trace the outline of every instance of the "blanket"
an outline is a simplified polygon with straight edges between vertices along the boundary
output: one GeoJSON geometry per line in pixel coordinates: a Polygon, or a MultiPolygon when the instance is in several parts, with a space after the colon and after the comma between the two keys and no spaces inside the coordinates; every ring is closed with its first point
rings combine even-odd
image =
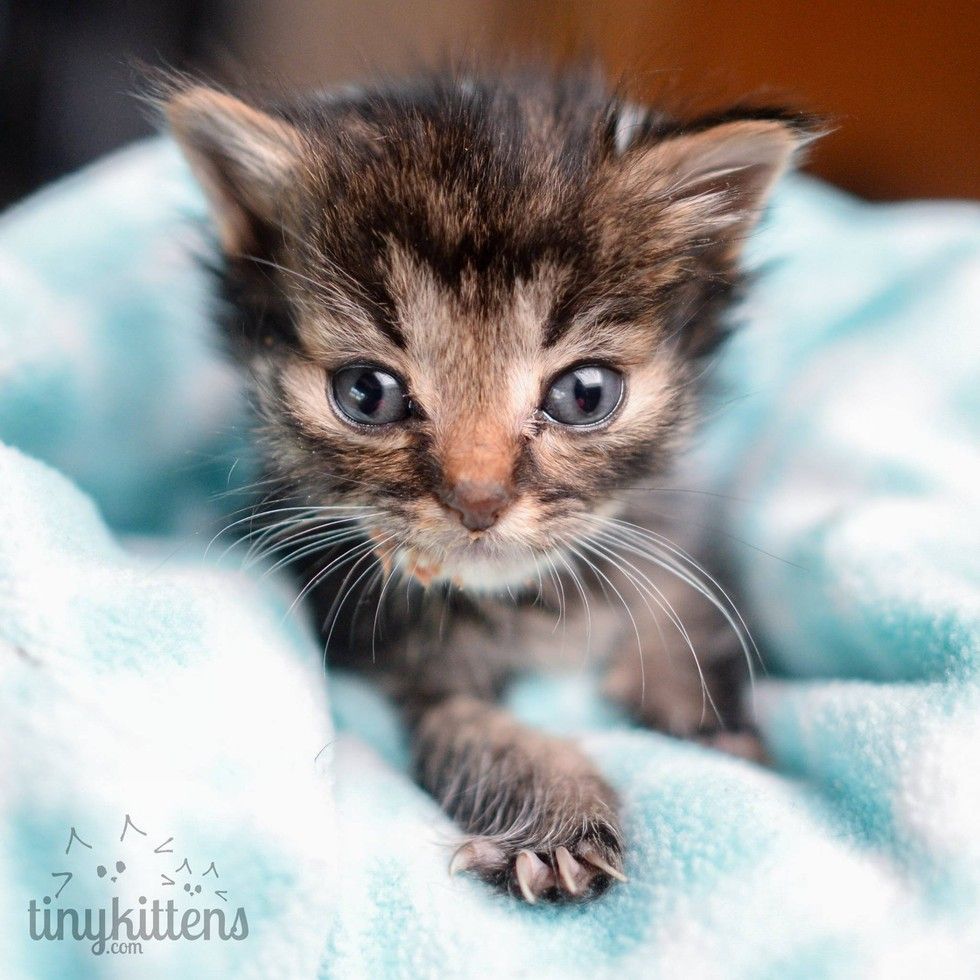
{"type": "Polygon", "coordinates": [[[250,472],[245,406],[208,326],[208,292],[194,257],[205,246],[202,200],[170,143],[153,141],[122,152],[26,201],[0,221],[0,961],[2,977],[677,977],[772,978],[976,976],[980,973],[980,506],[980,343],[980,213],[968,204],[867,205],[803,177],[786,179],[748,253],[757,277],[738,315],[743,325],[714,367],[719,393],[695,452],[705,491],[717,494],[747,616],[767,665],[753,689],[754,713],[773,765],[766,768],[633,727],[602,702],[588,677],[527,677],[507,697],[522,717],[581,740],[623,797],[629,881],[588,906],[524,906],[446,870],[458,832],[409,777],[403,731],[389,705],[361,680],[324,671],[321,649],[285,579],[248,565],[212,535],[241,508],[250,472]]]}

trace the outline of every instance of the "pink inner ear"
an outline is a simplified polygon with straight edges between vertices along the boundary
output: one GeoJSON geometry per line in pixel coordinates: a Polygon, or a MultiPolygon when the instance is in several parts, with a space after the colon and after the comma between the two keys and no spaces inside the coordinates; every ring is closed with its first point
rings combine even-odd
{"type": "Polygon", "coordinates": [[[208,198],[224,250],[231,255],[249,251],[254,235],[253,222],[257,219],[274,224],[280,219],[283,202],[301,153],[302,141],[297,131],[288,124],[223,93],[198,86],[176,94],[167,106],[167,116],[175,136],[208,198]]]}
{"type": "Polygon", "coordinates": [[[744,120],[724,123],[700,132],[679,134],[625,158],[628,164],[627,183],[634,192],[694,206],[703,221],[716,226],[751,225],[757,217],[773,184],[789,166],[802,139],[787,123],[770,120],[744,120]]]}
{"type": "Polygon", "coordinates": [[[789,166],[799,143],[798,137],[787,124],[770,121],[744,121],[721,125],[702,134],[700,143],[686,159],[689,187],[710,189],[728,196],[731,202],[727,210],[741,212],[741,220],[752,223],[760,212],[773,185],[789,166]]]}

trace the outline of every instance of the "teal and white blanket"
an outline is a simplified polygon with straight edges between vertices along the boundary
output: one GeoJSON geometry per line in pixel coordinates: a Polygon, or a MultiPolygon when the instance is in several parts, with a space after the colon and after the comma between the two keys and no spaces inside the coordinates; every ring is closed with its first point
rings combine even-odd
{"type": "Polygon", "coordinates": [[[193,263],[202,203],[170,145],[153,142],[126,152],[31,199],[0,222],[0,977],[248,977],[978,977],[980,969],[980,214],[968,205],[868,206],[800,177],[785,183],[750,255],[761,274],[742,311],[746,324],[717,365],[724,391],[699,449],[706,488],[722,493],[749,618],[769,668],[755,692],[758,723],[775,764],[771,770],[627,726],[579,679],[530,679],[511,694],[526,717],[581,738],[624,798],[630,882],[587,907],[525,907],[446,872],[455,829],[407,776],[401,732],[389,706],[357,680],[324,674],[316,638],[290,606],[289,585],[204,546],[242,498],[230,493],[249,472],[236,379],[215,351],[207,327],[205,286],[193,263]]]}

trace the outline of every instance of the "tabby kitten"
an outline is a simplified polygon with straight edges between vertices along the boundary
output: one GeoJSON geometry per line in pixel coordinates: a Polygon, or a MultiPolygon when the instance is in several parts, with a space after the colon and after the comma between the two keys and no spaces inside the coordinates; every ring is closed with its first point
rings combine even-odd
{"type": "Polygon", "coordinates": [[[513,672],[569,655],[607,664],[607,690],[641,721],[677,736],[704,737],[736,728],[747,633],[728,598],[675,537],[692,524],[656,511],[650,480],[665,475],[692,428],[704,358],[725,336],[723,314],[739,281],[738,253],[772,186],[808,137],[806,121],[779,110],[739,109],[685,123],[623,101],[591,73],[482,75],[437,73],[398,84],[258,104],[197,83],[174,83],[164,99],[169,123],[210,201],[221,246],[225,331],[252,383],[271,494],[259,508],[276,520],[261,533],[262,546],[307,566],[305,581],[319,611],[330,663],[357,666],[395,696],[411,729],[418,779],[467,835],[450,863],[528,901],[586,899],[626,876],[617,795],[574,742],[526,728],[496,702],[513,672]]]}

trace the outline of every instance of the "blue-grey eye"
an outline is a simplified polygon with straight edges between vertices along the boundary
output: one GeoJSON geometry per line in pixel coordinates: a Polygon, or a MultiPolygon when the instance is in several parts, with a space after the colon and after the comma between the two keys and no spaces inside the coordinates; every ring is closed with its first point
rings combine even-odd
{"type": "Polygon", "coordinates": [[[613,369],[598,365],[585,365],[573,369],[561,376],[553,383],[546,396],[542,408],[553,421],[570,426],[584,426],[598,423],[607,418],[619,406],[624,390],[624,378],[613,369]]]}
{"type": "Polygon", "coordinates": [[[402,420],[408,416],[410,407],[408,396],[401,382],[391,374],[377,367],[359,365],[340,369],[333,376],[333,393],[335,402],[340,411],[351,420],[363,424],[382,425],[402,420]]]}

